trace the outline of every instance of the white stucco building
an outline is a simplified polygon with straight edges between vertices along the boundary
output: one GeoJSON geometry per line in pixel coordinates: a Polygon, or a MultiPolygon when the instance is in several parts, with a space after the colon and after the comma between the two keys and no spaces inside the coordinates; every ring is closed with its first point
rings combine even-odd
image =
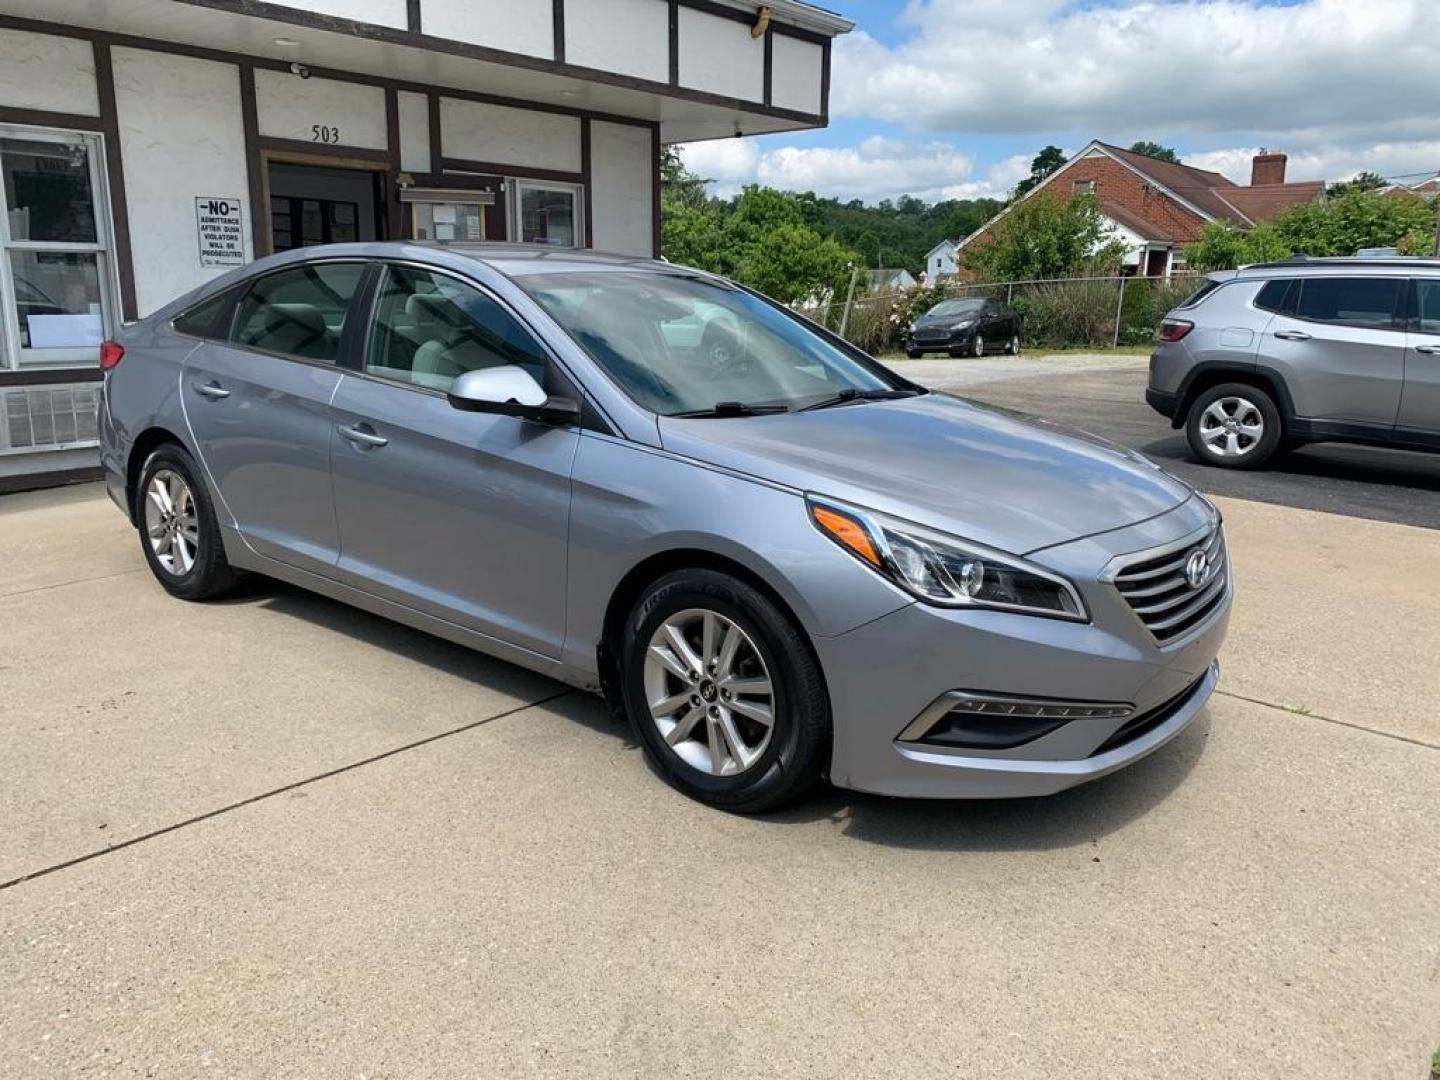
{"type": "Polygon", "coordinates": [[[941,241],[926,254],[926,272],[930,282],[955,274],[957,267],[958,244],[952,240],[946,239],[941,241]]]}
{"type": "Polygon", "coordinates": [[[68,477],[93,464],[96,347],[118,324],[142,316],[226,268],[277,250],[323,242],[381,238],[485,239],[594,248],[646,256],[658,254],[660,145],[816,127],[827,122],[831,42],[850,22],[797,0],[290,0],[0,0],[0,247],[0,491],[68,477]]]}

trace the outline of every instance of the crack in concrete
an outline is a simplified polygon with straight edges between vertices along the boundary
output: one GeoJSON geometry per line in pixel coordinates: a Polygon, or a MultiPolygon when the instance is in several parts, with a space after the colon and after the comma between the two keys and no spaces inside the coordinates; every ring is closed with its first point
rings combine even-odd
{"type": "Polygon", "coordinates": [[[54,590],[80,584],[110,580],[120,577],[145,572],[147,568],[141,567],[135,569],[87,578],[75,579],[69,581],[53,583],[7,593],[0,593],[0,600],[54,590]]]}
{"type": "Polygon", "coordinates": [[[130,838],[107,847],[83,854],[0,883],[1,891],[145,842],[297,789],[380,761],[474,729],[532,708],[545,705],[579,691],[566,688],[534,701],[525,702],[491,716],[434,734],[370,756],[284,785],[130,838]]]}
{"type": "Polygon", "coordinates": [[[1433,750],[1440,750],[1440,745],[1414,737],[1386,731],[1350,721],[1343,720],[1309,711],[1301,712],[1291,707],[1224,690],[1215,690],[1216,695],[1223,696],[1283,712],[1298,718],[1316,720],[1389,739],[1433,750]]]}

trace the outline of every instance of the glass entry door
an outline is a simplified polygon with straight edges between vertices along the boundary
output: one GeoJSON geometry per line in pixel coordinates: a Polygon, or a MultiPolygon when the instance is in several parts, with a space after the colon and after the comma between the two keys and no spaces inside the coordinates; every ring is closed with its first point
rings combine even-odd
{"type": "Polygon", "coordinates": [[[0,286],[4,295],[0,367],[43,365],[94,366],[97,347],[113,325],[108,216],[100,171],[101,153],[99,136],[0,125],[0,171],[3,175],[3,213],[0,217],[0,286]]]}

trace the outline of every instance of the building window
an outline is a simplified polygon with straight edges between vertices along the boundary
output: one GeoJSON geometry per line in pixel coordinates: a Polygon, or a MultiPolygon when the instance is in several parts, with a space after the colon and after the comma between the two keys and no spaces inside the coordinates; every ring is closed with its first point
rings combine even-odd
{"type": "Polygon", "coordinates": [[[1072,183],[1072,194],[1094,194],[1096,189],[1096,180],[1074,180],[1072,183]]]}
{"type": "Polygon", "coordinates": [[[519,180],[514,182],[512,235],[523,243],[535,243],[566,247],[580,247],[583,242],[583,202],[580,185],[519,180]]]}
{"type": "Polygon", "coordinates": [[[3,212],[0,216],[0,285],[9,300],[0,316],[0,368],[39,365],[87,366],[95,362],[96,348],[113,325],[108,216],[100,173],[101,151],[98,136],[0,126],[0,172],[3,176],[3,212]]]}

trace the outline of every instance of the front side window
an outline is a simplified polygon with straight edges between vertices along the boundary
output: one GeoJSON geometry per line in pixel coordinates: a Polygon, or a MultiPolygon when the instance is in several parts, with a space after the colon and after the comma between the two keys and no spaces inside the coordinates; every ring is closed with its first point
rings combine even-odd
{"type": "Polygon", "coordinates": [[[581,210],[579,188],[573,185],[540,183],[521,181],[517,183],[518,227],[516,234],[522,242],[568,247],[580,247],[582,231],[580,223],[581,210]]]}
{"type": "Polygon", "coordinates": [[[627,394],[646,408],[663,415],[702,413],[730,404],[791,409],[826,401],[844,393],[880,393],[902,389],[877,366],[868,365],[789,315],[748,292],[704,279],[676,273],[625,270],[546,273],[520,276],[516,279],[627,394]]]}
{"type": "Polygon", "coordinates": [[[1368,328],[1395,329],[1394,317],[1405,283],[1403,279],[1382,277],[1319,277],[1303,279],[1296,312],[1300,319],[1368,328]]]}
{"type": "Polygon", "coordinates": [[[368,375],[435,390],[447,391],[457,376],[480,368],[510,365],[522,366],[541,386],[545,384],[546,357],[532,335],[497,302],[475,288],[445,274],[417,268],[394,266],[387,268],[376,303],[364,368],[368,375]]]}
{"type": "Polygon", "coordinates": [[[1416,279],[1418,328],[1420,332],[1440,335],[1440,279],[1416,279]]]}
{"type": "Polygon", "coordinates": [[[355,262],[305,264],[261,277],[248,288],[236,311],[232,341],[238,345],[280,355],[327,363],[335,363],[349,307],[364,271],[364,263],[355,262]]]}
{"type": "Polygon", "coordinates": [[[98,179],[99,145],[94,136],[26,131],[22,128],[0,129],[0,189],[3,193],[3,220],[0,225],[4,251],[0,285],[10,298],[4,312],[7,364],[92,364],[96,346],[105,338],[110,296],[108,254],[98,179]]]}

